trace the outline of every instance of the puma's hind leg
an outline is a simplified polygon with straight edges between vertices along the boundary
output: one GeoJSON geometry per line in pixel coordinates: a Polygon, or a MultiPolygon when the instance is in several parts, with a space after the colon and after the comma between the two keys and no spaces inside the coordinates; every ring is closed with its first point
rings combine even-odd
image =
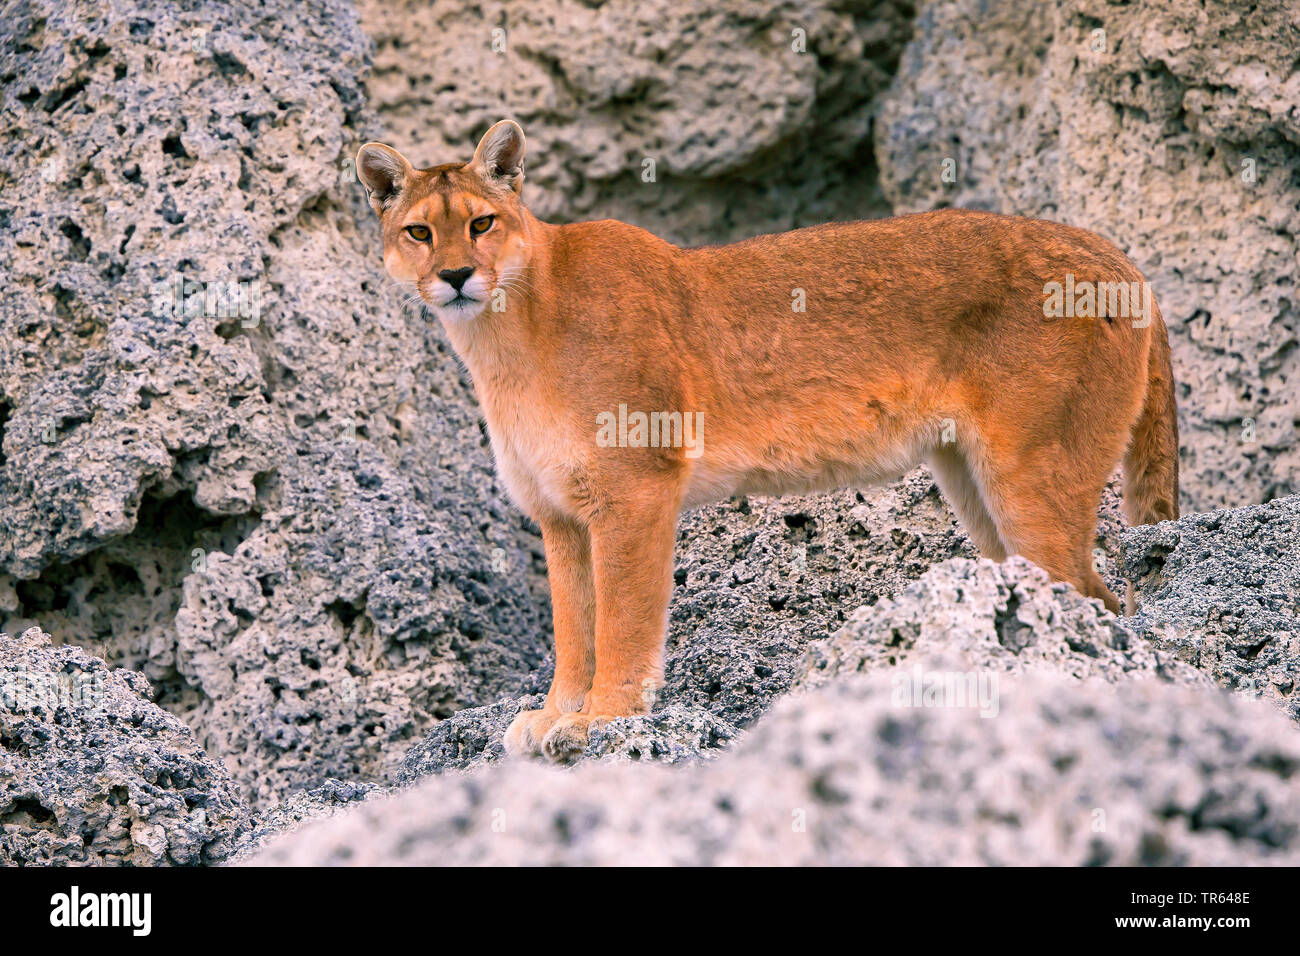
{"type": "Polygon", "coordinates": [[[1099,598],[1112,613],[1121,613],[1119,601],[1103,581],[1094,564],[1098,506],[1114,460],[1106,461],[1103,453],[1073,458],[1060,447],[1025,448],[987,443],[982,455],[970,455],[971,473],[1008,555],[1019,554],[1048,572],[1051,577],[1071,583],[1085,596],[1099,598]]]}
{"type": "Polygon", "coordinates": [[[949,506],[982,556],[997,562],[1004,561],[1007,555],[1006,549],[999,535],[994,521],[983,501],[980,490],[962,453],[952,442],[935,447],[926,457],[925,461],[949,506]]]}

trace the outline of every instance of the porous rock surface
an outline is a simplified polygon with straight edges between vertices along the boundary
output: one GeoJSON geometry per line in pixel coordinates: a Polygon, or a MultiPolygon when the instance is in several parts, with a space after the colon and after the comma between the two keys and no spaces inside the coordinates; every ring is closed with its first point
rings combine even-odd
{"type": "Polygon", "coordinates": [[[534,763],[504,762],[471,773],[438,775],[402,794],[375,797],[347,812],[270,843],[250,860],[258,865],[391,864],[649,864],[1206,865],[1300,862],[1300,737],[1280,714],[1214,689],[1179,688],[1162,681],[1082,681],[1030,671],[1002,682],[998,717],[986,720],[970,708],[899,707],[886,674],[855,676],[781,701],[730,754],[683,767],[597,761],[562,772],[534,763]]]}
{"type": "Polygon", "coordinates": [[[219,861],[228,854],[251,817],[248,805],[228,770],[200,747],[183,721],[150,702],[149,682],[139,673],[110,667],[76,647],[51,645],[49,637],[33,627],[17,639],[0,633],[0,865],[192,865],[219,861]]]}
{"type": "Polygon", "coordinates": [[[1300,719],[1300,496],[1292,496],[1262,505],[1189,516],[1180,520],[1125,530],[1122,540],[1123,561],[1141,596],[1140,612],[1131,621],[1134,631],[1153,646],[1193,665],[1225,686],[1273,703],[1294,719],[1300,719]]]}
{"type": "Polygon", "coordinates": [[[541,218],[565,221],[611,217],[633,222],[675,242],[698,244],[732,240],[836,219],[876,217],[890,212],[879,191],[871,142],[874,101],[888,86],[911,28],[912,3],[890,0],[864,5],[821,0],[717,0],[704,4],[671,0],[609,0],[604,3],[359,0],[362,22],[375,43],[375,67],[366,84],[368,98],[382,118],[388,141],[419,166],[458,161],[492,123],[506,115],[521,122],[528,138],[526,201],[541,218]]]}
{"type": "Polygon", "coordinates": [[[275,4],[273,16],[250,4],[111,4],[32,1],[9,6],[0,45],[5,136],[0,155],[0,269],[7,277],[0,324],[0,625],[13,632],[37,623],[61,642],[85,646],[111,663],[141,671],[260,804],[332,777],[378,778],[442,715],[498,696],[536,666],[545,650],[546,610],[533,591],[534,540],[498,492],[467,382],[430,325],[385,291],[376,233],[349,164],[369,125],[360,79],[369,45],[345,3],[275,4]],[[172,295],[177,281],[208,291],[241,282],[242,300],[172,295]]]}

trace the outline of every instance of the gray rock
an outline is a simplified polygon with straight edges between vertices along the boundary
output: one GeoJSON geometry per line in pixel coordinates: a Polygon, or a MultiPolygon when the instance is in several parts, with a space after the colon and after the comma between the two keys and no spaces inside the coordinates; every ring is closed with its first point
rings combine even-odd
{"type": "MultiPolygon", "coordinates": [[[[49,861],[214,862],[323,815],[348,834],[380,806],[377,858],[557,861],[1294,862],[1292,729],[1261,705],[1194,688],[1210,677],[1297,714],[1295,501],[1128,531],[1121,564],[1115,490],[1104,500],[1097,552],[1113,591],[1135,576],[1142,613],[1119,621],[1025,567],[980,564],[924,472],[873,492],[727,502],[683,517],[664,691],[650,716],[618,720],[593,733],[585,764],[570,773],[499,761],[504,727],[547,686],[548,614],[539,541],[495,481],[469,382],[431,321],[404,307],[379,269],[379,240],[348,163],[362,140],[387,137],[421,163],[463,156],[491,121],[512,114],[529,132],[528,201],[547,219],[620,217],[692,245],[812,223],[953,204],[1046,216],[1097,229],[1127,249],[1152,279],[1171,328],[1180,393],[1186,506],[1254,502],[1296,491],[1294,272],[1300,228],[1297,25],[1277,0],[1243,18],[1224,0],[933,2],[854,9],[830,2],[531,4],[501,13],[472,3],[347,3],[158,5],[31,0],[10,6],[0,41],[5,137],[0,150],[0,546],[0,629],[50,631],[49,664],[102,676],[116,708],[142,717],[104,737],[62,720],[69,754],[27,763],[0,749],[4,768],[58,767],[2,805],[4,852],[49,861]],[[955,710],[898,712],[884,691],[919,665],[999,675],[1005,706],[992,722],[955,710]],[[236,295],[192,311],[165,307],[177,280],[236,295]],[[71,772],[99,761],[129,782],[105,795],[71,772]],[[483,828],[483,808],[505,811],[505,835],[483,828]]],[[[351,836],[321,848],[322,858],[367,858],[351,836]]],[[[20,725],[40,737],[44,713],[20,725]]]]}
{"type": "MultiPolygon", "coordinates": [[[[1269,706],[1214,687],[1225,676],[1203,656],[1190,660],[1150,623],[1166,612],[1233,607],[1248,594],[1268,627],[1296,630],[1279,595],[1294,597],[1295,500],[1124,532],[1125,567],[1135,572],[1141,614],[1119,619],[1019,557],[1000,565],[958,556],[935,564],[901,589],[853,612],[828,638],[787,630],[779,654],[783,688],[760,704],[742,682],[723,683],[714,702],[691,696],[692,666],[678,662],[662,708],[647,717],[618,720],[593,734],[586,761],[566,772],[525,761],[500,761],[499,735],[527,698],[457,715],[410,755],[402,778],[411,791],[378,793],[329,822],[267,846],[258,863],[796,863],[1234,865],[1300,861],[1300,803],[1291,781],[1300,765],[1300,732],[1269,706]],[[750,711],[763,717],[730,723],[726,716],[750,711]],[[1203,567],[1218,542],[1213,573],[1203,567]],[[1215,591],[1216,577],[1238,590],[1215,591]],[[1271,578],[1250,569],[1274,566],[1271,578]]],[[[742,510],[769,554],[785,556],[781,536],[762,533],[785,518],[764,501],[742,510]]],[[[836,510],[821,502],[809,541],[846,560],[850,551],[834,534],[836,510]]],[[[701,679],[734,649],[705,646],[701,679]]],[[[912,477],[920,499],[900,498],[913,508],[927,498],[923,476],[912,477]]],[[[867,553],[886,564],[887,533],[867,553]]],[[[1293,643],[1276,646],[1277,660],[1297,660],[1293,643]]],[[[941,529],[921,523],[922,540],[932,546],[941,529]]]]}
{"type": "Polygon", "coordinates": [[[853,610],[898,590],[936,563],[957,554],[974,555],[973,547],[946,507],[928,472],[918,471],[888,488],[810,497],[750,498],[689,513],[681,520],[674,600],[670,610],[670,637],[662,702],[710,712],[736,728],[745,727],[790,686],[807,644],[838,628],[853,610]]]}
{"type": "Polygon", "coordinates": [[[1300,762],[1300,733],[1270,708],[1211,689],[1179,687],[1153,680],[1108,683],[1030,672],[1005,680],[998,717],[984,720],[970,709],[899,706],[886,674],[853,677],[780,702],[735,749],[712,760],[675,767],[603,760],[560,771],[536,763],[507,761],[467,774],[438,775],[399,795],[374,797],[348,812],[271,842],[252,862],[259,865],[659,864],[1214,865],[1300,862],[1300,793],[1293,784],[1300,762]]]}
{"type": "Polygon", "coordinates": [[[1157,650],[1126,620],[1109,613],[1097,599],[1083,597],[1071,585],[1051,581],[1043,570],[1015,555],[1004,563],[956,558],[937,565],[898,595],[857,610],[835,635],[810,645],[795,687],[817,687],[840,675],[891,669],[907,670],[929,656],[943,657],[959,670],[1007,675],[1042,669],[1082,679],[1097,678],[1111,682],[1134,677],[1155,677],[1172,682],[1212,686],[1210,678],[1168,651],[1157,650]]]}
{"type": "Polygon", "coordinates": [[[1122,541],[1124,562],[1139,594],[1139,614],[1131,621],[1137,633],[1161,649],[1213,676],[1222,685],[1268,700],[1297,720],[1300,715],[1300,496],[1292,496],[1263,505],[1197,515],[1125,531],[1122,541]]]}
{"type": "Polygon", "coordinates": [[[512,691],[547,649],[547,610],[535,591],[539,544],[497,486],[469,385],[429,320],[404,310],[380,271],[380,241],[349,164],[359,143],[376,134],[361,88],[370,45],[345,2],[257,5],[216,2],[191,11],[172,5],[32,2],[13,6],[0,39],[0,72],[7,76],[0,165],[0,267],[7,279],[0,317],[0,626],[15,632],[32,625],[150,678],[160,704],[187,720],[204,746],[224,759],[259,806],[329,778],[383,780],[406,749],[443,716],[512,691]],[[176,282],[194,282],[204,295],[173,298],[176,282]]]}
{"type": "Polygon", "coordinates": [[[335,816],[369,797],[385,792],[384,788],[372,784],[338,780],[331,777],[319,786],[293,792],[276,803],[253,812],[247,825],[237,833],[221,865],[233,865],[253,857],[267,842],[284,834],[293,832],[306,823],[335,816]]]}
{"type": "Polygon", "coordinates": [[[841,4],[827,0],[716,0],[705,5],[658,0],[612,0],[602,3],[528,3],[496,7],[467,0],[360,0],[362,24],[376,43],[374,70],[365,87],[391,142],[420,166],[462,158],[492,123],[507,115],[521,122],[529,139],[526,193],[531,210],[544,218],[562,221],[612,217],[634,222],[679,243],[727,241],[842,218],[871,218],[889,213],[876,181],[870,134],[875,101],[888,85],[911,29],[912,3],[841,4]]]}
{"type": "Polygon", "coordinates": [[[227,768],[204,752],[185,723],[148,701],[150,686],[141,674],[111,668],[77,648],[51,645],[48,636],[33,628],[16,639],[0,633],[0,865],[189,865],[219,862],[231,852],[251,813],[227,768]]]}
{"type": "Polygon", "coordinates": [[[489,705],[463,710],[439,722],[422,740],[407,751],[397,774],[399,783],[409,784],[425,776],[449,770],[464,770],[506,756],[503,744],[504,733],[521,709],[536,709],[542,705],[544,694],[536,694],[515,698],[508,698],[489,705]]]}

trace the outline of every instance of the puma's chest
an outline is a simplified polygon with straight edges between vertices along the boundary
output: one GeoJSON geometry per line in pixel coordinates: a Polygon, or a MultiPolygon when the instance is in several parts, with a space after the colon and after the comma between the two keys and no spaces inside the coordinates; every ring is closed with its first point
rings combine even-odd
{"type": "Polygon", "coordinates": [[[576,474],[584,457],[563,410],[537,391],[516,385],[480,393],[497,470],[512,500],[533,518],[541,511],[556,511],[568,515],[574,511],[572,491],[576,474]]]}

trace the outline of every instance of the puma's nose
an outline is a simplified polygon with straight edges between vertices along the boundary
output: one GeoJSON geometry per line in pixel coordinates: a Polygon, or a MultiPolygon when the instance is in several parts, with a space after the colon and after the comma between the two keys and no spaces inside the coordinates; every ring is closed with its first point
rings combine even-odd
{"type": "Polygon", "coordinates": [[[463,267],[463,268],[452,270],[442,270],[438,272],[438,277],[449,284],[459,293],[465,283],[474,271],[473,267],[463,267]]]}

